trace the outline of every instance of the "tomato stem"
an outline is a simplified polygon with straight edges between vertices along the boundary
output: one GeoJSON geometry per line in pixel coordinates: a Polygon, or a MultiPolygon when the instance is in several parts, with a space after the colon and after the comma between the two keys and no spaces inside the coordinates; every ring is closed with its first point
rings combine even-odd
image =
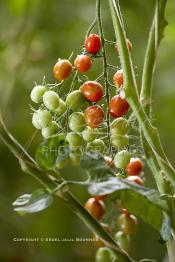
{"type": "MultiPolygon", "coordinates": [[[[102,47],[103,65],[103,73],[105,89],[105,94],[107,106],[108,107],[110,100],[109,86],[108,75],[108,67],[106,51],[105,46],[105,41],[103,29],[102,25],[101,12],[101,0],[97,0],[96,2],[97,20],[99,28],[99,32],[101,39],[102,43],[102,47]]],[[[110,135],[110,119],[109,110],[107,109],[106,113],[107,131],[108,140],[109,150],[109,154],[111,154],[112,146],[111,148],[110,135]]]]}

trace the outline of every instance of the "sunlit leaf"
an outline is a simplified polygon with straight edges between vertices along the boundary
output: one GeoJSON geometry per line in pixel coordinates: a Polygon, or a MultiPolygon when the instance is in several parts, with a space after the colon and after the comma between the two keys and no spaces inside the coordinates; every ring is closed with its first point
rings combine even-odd
{"type": "Polygon", "coordinates": [[[47,191],[43,189],[40,189],[35,191],[31,194],[25,194],[21,196],[13,202],[14,210],[20,214],[22,215],[26,213],[33,213],[38,212],[45,209],[51,205],[53,201],[53,196],[47,191]]]}

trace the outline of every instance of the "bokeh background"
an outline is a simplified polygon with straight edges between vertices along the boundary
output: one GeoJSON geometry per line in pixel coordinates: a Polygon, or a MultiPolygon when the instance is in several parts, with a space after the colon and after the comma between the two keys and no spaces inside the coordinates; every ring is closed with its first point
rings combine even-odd
{"type": "MultiPolygon", "coordinates": [[[[40,134],[36,135],[31,123],[31,111],[29,107],[30,101],[29,95],[34,83],[41,83],[44,75],[48,83],[53,83],[52,68],[58,58],[67,58],[73,50],[74,56],[80,52],[84,39],[85,33],[94,16],[95,10],[95,0],[42,0],[0,0],[0,107],[6,123],[13,134],[33,154],[36,146],[41,140],[40,134]]],[[[20,243],[12,241],[14,237],[57,237],[61,238],[90,237],[91,234],[85,225],[69,210],[59,200],[46,210],[42,212],[21,217],[13,211],[11,204],[19,195],[31,192],[39,186],[33,179],[23,174],[17,162],[5,146],[1,142],[0,147],[0,262],[36,262],[41,261],[46,262],[64,262],[73,261],[93,262],[95,249],[93,243],[82,242],[48,243],[44,242],[32,243],[20,243]]],[[[165,31],[165,37],[161,43],[155,77],[153,94],[154,120],[157,125],[167,154],[173,164],[175,164],[175,152],[174,148],[175,142],[175,123],[174,119],[175,111],[175,64],[174,60],[175,48],[175,0],[168,0],[166,15],[169,24],[165,31]]],[[[126,0],[121,2],[128,38],[133,42],[133,49],[132,54],[137,72],[139,84],[149,28],[153,13],[154,1],[126,0]]],[[[131,254],[137,261],[141,258],[146,257],[155,259],[159,262],[164,261],[166,251],[165,246],[159,243],[159,235],[151,228],[140,221],[137,233],[132,239],[130,250],[131,254]]],[[[114,41],[114,35],[108,8],[107,1],[103,1],[103,21],[106,38],[114,41]]],[[[110,62],[119,65],[119,61],[114,49],[110,46],[108,53],[110,62]]],[[[83,204],[88,196],[86,191],[76,188],[75,193],[83,204]]],[[[150,172],[145,165],[145,172],[147,180],[146,185],[151,187],[155,186],[150,172]]],[[[68,167],[66,172],[72,176],[83,176],[83,173],[68,167]]],[[[94,64],[94,70],[88,74],[92,80],[98,73],[98,65],[94,64]]]]}

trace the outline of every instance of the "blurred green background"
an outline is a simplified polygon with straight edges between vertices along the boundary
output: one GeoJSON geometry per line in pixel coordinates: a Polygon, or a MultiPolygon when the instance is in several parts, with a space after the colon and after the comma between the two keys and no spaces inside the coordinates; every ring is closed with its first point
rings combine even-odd
{"type": "MultiPolygon", "coordinates": [[[[30,92],[35,82],[41,83],[45,74],[47,82],[54,82],[52,75],[52,67],[58,58],[67,58],[73,50],[74,56],[80,52],[84,39],[85,33],[94,16],[95,8],[95,0],[51,0],[0,0],[0,107],[7,125],[18,140],[28,148],[29,152],[33,153],[37,145],[41,140],[41,135],[36,135],[31,123],[31,112],[29,108],[30,100],[30,92]]],[[[31,192],[39,186],[32,178],[28,177],[22,173],[16,160],[4,145],[0,143],[0,262],[7,262],[57,262],[73,261],[93,262],[95,249],[93,243],[83,242],[48,243],[44,242],[30,243],[12,241],[14,237],[57,237],[61,238],[90,237],[91,233],[81,221],[58,200],[53,205],[43,212],[19,217],[13,210],[11,204],[19,195],[31,192]]],[[[175,0],[168,0],[166,15],[169,24],[165,31],[165,37],[161,44],[154,83],[153,106],[155,110],[154,119],[158,127],[166,152],[173,164],[175,155],[174,151],[175,111],[175,65],[174,61],[175,47],[175,0]]],[[[149,28],[153,13],[154,1],[127,0],[122,2],[122,10],[126,26],[128,37],[133,42],[133,49],[132,54],[136,68],[139,83],[149,28]]],[[[131,254],[137,261],[141,258],[146,257],[152,258],[162,262],[166,253],[165,246],[159,243],[159,236],[154,230],[140,221],[137,233],[133,238],[130,250],[131,254]]],[[[108,8],[107,1],[103,1],[103,21],[106,38],[114,41],[114,35],[108,8]]],[[[109,61],[119,66],[119,60],[113,48],[108,48],[109,61]]],[[[84,190],[76,189],[75,193],[83,204],[89,195],[84,190]]],[[[147,186],[154,187],[154,182],[149,171],[145,166],[147,186]]],[[[97,74],[99,65],[95,64],[93,72],[89,72],[89,77],[93,79],[97,74]]],[[[67,168],[67,173],[71,172],[71,176],[81,176],[84,174],[77,174],[78,171],[67,168]]]]}

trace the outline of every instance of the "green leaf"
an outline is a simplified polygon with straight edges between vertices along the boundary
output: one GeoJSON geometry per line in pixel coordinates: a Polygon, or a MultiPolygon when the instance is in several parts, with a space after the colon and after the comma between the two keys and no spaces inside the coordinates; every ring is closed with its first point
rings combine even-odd
{"type": "Polygon", "coordinates": [[[107,178],[115,176],[111,168],[109,168],[101,154],[97,152],[89,152],[87,153],[86,153],[82,156],[80,164],[81,168],[87,172],[89,176],[89,180],[98,182],[99,181],[105,181],[107,178]]]}
{"type": "Polygon", "coordinates": [[[53,196],[47,191],[44,189],[39,189],[30,194],[25,194],[16,199],[13,203],[14,209],[15,211],[22,215],[28,213],[33,213],[38,212],[45,209],[52,204],[53,200],[53,196]]]}
{"type": "Polygon", "coordinates": [[[47,139],[42,142],[39,146],[36,152],[35,157],[38,164],[43,168],[49,170],[53,170],[56,165],[57,164],[62,161],[69,158],[70,149],[68,143],[65,139],[63,134],[59,134],[59,135],[54,136],[47,139]]]}
{"type": "Polygon", "coordinates": [[[96,195],[111,194],[112,199],[120,199],[122,207],[126,208],[132,213],[139,217],[156,229],[160,234],[163,240],[163,241],[167,241],[170,236],[170,232],[171,228],[169,216],[167,214],[168,208],[165,201],[161,199],[160,194],[156,190],[150,189],[133,184],[123,179],[111,178],[106,181],[97,183],[91,183],[88,189],[91,195],[96,195]]]}

